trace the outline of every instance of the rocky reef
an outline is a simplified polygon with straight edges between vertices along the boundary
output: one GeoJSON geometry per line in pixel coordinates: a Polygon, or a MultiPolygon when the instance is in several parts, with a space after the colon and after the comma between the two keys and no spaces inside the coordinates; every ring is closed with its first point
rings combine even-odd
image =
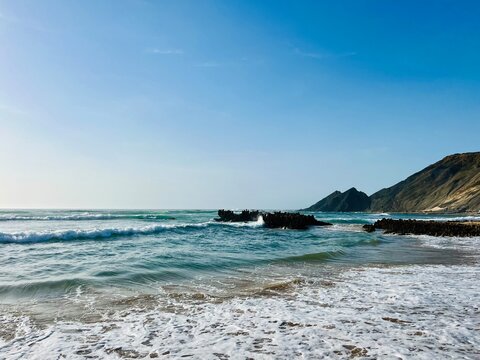
{"type": "Polygon", "coordinates": [[[378,229],[384,230],[387,233],[391,233],[403,235],[406,234],[422,235],[441,236],[448,236],[467,237],[480,236],[480,223],[478,222],[441,221],[432,221],[392,219],[383,218],[383,219],[376,221],[373,225],[369,224],[364,225],[363,229],[368,232],[372,232],[378,229]]]}
{"type": "Polygon", "coordinates": [[[246,222],[257,221],[259,216],[261,215],[259,211],[255,210],[244,210],[239,213],[236,213],[230,210],[220,209],[222,210],[218,210],[218,215],[219,217],[215,219],[216,221],[227,222],[246,222]]]}
{"type": "Polygon", "coordinates": [[[322,226],[333,225],[329,223],[320,221],[312,215],[304,215],[299,213],[279,212],[261,212],[257,210],[244,210],[240,213],[236,213],[230,210],[222,210],[224,209],[218,211],[218,217],[214,220],[221,222],[244,222],[257,221],[260,216],[263,218],[264,226],[268,228],[282,228],[303,230],[311,226],[322,226]]]}
{"type": "Polygon", "coordinates": [[[263,213],[262,215],[264,223],[267,228],[278,228],[301,229],[305,229],[311,226],[327,226],[332,224],[325,222],[320,221],[316,219],[313,215],[304,215],[299,213],[277,212],[272,213],[263,213]]]}

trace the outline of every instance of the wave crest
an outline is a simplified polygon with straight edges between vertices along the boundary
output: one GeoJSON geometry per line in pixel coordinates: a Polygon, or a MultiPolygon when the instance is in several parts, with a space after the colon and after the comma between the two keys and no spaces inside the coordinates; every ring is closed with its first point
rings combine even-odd
{"type": "Polygon", "coordinates": [[[263,226],[263,219],[259,218],[256,222],[240,223],[220,223],[211,221],[200,223],[170,224],[160,224],[141,227],[105,228],[83,229],[52,230],[42,231],[31,231],[7,233],[0,232],[0,244],[37,243],[41,242],[58,241],[87,240],[91,240],[125,236],[152,235],[167,231],[172,231],[184,229],[193,229],[204,228],[210,226],[226,226],[254,228],[263,226]]]}
{"type": "Polygon", "coordinates": [[[61,215],[46,215],[42,216],[36,215],[9,215],[11,214],[0,215],[0,221],[71,221],[94,220],[122,220],[127,219],[150,220],[170,220],[175,219],[170,216],[158,214],[114,214],[104,213],[102,214],[86,213],[81,214],[61,215]]]}
{"type": "Polygon", "coordinates": [[[32,231],[9,233],[4,233],[0,232],[0,243],[8,244],[9,243],[31,243],[53,241],[61,241],[76,240],[95,239],[108,238],[122,236],[151,235],[162,232],[169,229],[177,229],[190,227],[195,228],[207,226],[207,223],[201,223],[197,224],[187,224],[179,225],[169,224],[155,225],[139,228],[132,227],[118,228],[94,229],[82,230],[76,229],[45,231],[32,231]]]}

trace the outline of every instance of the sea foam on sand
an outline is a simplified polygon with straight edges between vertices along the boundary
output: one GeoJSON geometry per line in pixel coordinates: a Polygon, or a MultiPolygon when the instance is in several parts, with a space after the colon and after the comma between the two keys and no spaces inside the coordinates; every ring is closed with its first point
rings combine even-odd
{"type": "Polygon", "coordinates": [[[324,357],[343,358],[354,356],[360,358],[405,359],[478,359],[480,355],[480,296],[478,290],[480,266],[457,266],[359,267],[340,272],[328,279],[324,279],[298,286],[294,292],[278,296],[235,297],[222,301],[197,301],[193,302],[171,299],[171,312],[163,306],[157,309],[130,308],[104,314],[98,322],[62,321],[40,326],[26,316],[4,315],[0,320],[0,358],[23,359],[56,359],[60,358],[79,359],[85,356],[96,358],[179,358],[186,355],[191,359],[244,359],[248,357],[258,359],[288,359],[297,358],[316,359],[324,357]]]}

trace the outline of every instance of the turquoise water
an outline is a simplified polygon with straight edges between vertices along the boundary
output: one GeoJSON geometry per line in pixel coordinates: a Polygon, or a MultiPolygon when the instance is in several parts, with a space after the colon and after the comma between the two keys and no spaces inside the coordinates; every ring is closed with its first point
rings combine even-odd
{"type": "Polygon", "coordinates": [[[323,262],[333,264],[404,263],[408,264],[421,263],[455,262],[460,253],[421,248],[399,237],[385,237],[378,233],[370,234],[361,231],[360,225],[381,218],[385,214],[314,214],[320,219],[337,224],[333,227],[323,228],[319,227],[304,231],[266,229],[256,223],[224,224],[213,221],[216,213],[212,211],[17,211],[13,212],[3,211],[0,215],[0,263],[4,264],[0,278],[0,297],[31,296],[52,296],[74,291],[79,287],[90,288],[149,288],[153,285],[172,284],[193,280],[201,276],[229,276],[240,270],[256,269],[270,265],[284,265],[307,262],[323,262]]]}
{"type": "MultiPolygon", "coordinates": [[[[415,268],[415,276],[409,284],[419,281],[429,282],[443,276],[437,269],[468,269],[468,276],[478,276],[476,251],[478,239],[461,239],[384,235],[380,232],[368,233],[362,231],[361,225],[386,217],[436,219],[477,219],[471,216],[448,216],[352,213],[313,213],[317,218],[335,224],[330,227],[316,227],[303,231],[263,228],[261,222],[226,224],[214,222],[216,211],[192,210],[142,210],[138,211],[96,210],[27,210],[19,211],[1,210],[0,215],[0,325],[4,324],[5,334],[0,329],[0,351],[13,358],[36,357],[27,341],[20,345],[25,337],[37,347],[38,354],[45,356],[47,350],[73,358],[80,355],[62,347],[61,342],[78,349],[85,338],[71,339],[66,324],[76,329],[87,326],[99,338],[98,325],[112,320],[119,327],[117,316],[129,317],[128,326],[146,321],[143,312],[140,316],[137,309],[151,309],[159,322],[155,331],[175,333],[164,325],[179,321],[178,327],[185,326],[180,313],[210,306],[206,319],[215,318],[215,314],[230,314],[232,303],[254,301],[264,297],[275,303],[262,310],[264,302],[252,304],[250,310],[269,313],[278,312],[277,317],[287,317],[319,298],[318,292],[330,283],[353,287],[356,279],[369,274],[365,284],[349,289],[328,290],[336,302],[377,282],[371,294],[380,294],[387,286],[377,275],[386,269],[411,272],[415,268]],[[49,340],[34,340],[50,328],[49,340]],[[291,301],[298,302],[294,311],[283,309],[291,301]],[[156,316],[167,316],[161,322],[156,316]]],[[[462,286],[468,303],[478,290],[469,277],[462,284],[460,275],[458,284],[462,286]]],[[[172,352],[180,356],[183,350],[180,341],[172,339],[162,341],[158,348],[171,346],[172,352]]],[[[99,350],[88,348],[98,358],[120,356],[104,347],[99,350]]],[[[147,345],[131,343],[131,351],[151,351],[147,345]]],[[[262,318],[257,315],[244,321],[258,325],[262,318]]],[[[452,312],[450,321],[461,321],[463,315],[452,312]]],[[[212,338],[225,338],[225,332],[211,333],[212,338]]],[[[322,310],[321,317],[332,317],[333,313],[322,310]]],[[[112,341],[123,334],[118,334],[104,341],[112,341]]],[[[302,320],[307,314],[297,316],[296,323],[302,320]]],[[[197,319],[199,325],[210,321],[197,319]]],[[[205,343],[197,343],[198,348],[205,347],[205,343]]],[[[279,350],[278,357],[287,356],[279,350]]],[[[352,299],[352,306],[360,300],[352,299]]],[[[434,300],[428,307],[436,307],[434,300]]],[[[129,337],[122,340],[129,344],[129,337]]]]}

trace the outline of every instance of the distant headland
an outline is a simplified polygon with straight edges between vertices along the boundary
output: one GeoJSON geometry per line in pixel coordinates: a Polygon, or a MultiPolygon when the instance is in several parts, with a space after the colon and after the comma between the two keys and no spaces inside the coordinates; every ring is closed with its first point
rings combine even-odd
{"type": "Polygon", "coordinates": [[[413,213],[417,212],[448,213],[480,212],[480,152],[470,152],[450,155],[418,172],[404,180],[388,188],[383,189],[369,196],[353,187],[345,192],[336,191],[309,207],[301,210],[306,211],[345,212],[363,211],[368,212],[398,212],[413,213]]]}

